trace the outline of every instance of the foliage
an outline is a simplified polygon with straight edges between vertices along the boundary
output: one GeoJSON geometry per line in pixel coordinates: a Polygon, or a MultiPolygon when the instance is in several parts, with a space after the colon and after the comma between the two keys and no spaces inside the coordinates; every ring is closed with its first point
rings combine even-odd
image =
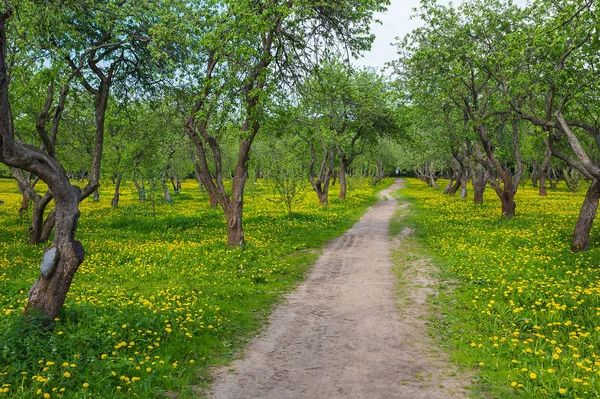
{"type": "Polygon", "coordinates": [[[0,209],[0,311],[3,321],[0,327],[0,390],[6,397],[27,398],[61,395],[65,398],[96,397],[108,398],[153,397],[160,392],[181,392],[180,398],[196,396],[189,385],[204,383],[208,367],[230,356],[261,323],[273,303],[303,277],[303,272],[315,257],[314,250],[355,222],[366,206],[374,201],[374,192],[365,181],[356,184],[351,199],[344,201],[333,198],[329,208],[317,206],[316,200],[307,196],[295,205],[294,216],[289,216],[285,206],[268,201],[274,188],[258,180],[255,197],[246,199],[247,243],[242,250],[227,247],[224,237],[222,212],[209,207],[205,192],[201,193],[194,181],[184,182],[182,193],[174,198],[174,206],[156,203],[156,223],[148,201],[137,201],[137,195],[129,183],[124,183],[120,208],[111,208],[108,183],[103,185],[100,202],[83,201],[79,233],[88,245],[89,253],[76,276],[64,306],[52,329],[44,330],[23,322],[23,314],[30,282],[39,276],[38,261],[44,248],[27,245],[23,232],[28,224],[16,215],[21,197],[13,180],[0,180],[1,198],[7,202],[0,209]]]}
{"type": "Polygon", "coordinates": [[[436,322],[443,341],[453,347],[456,359],[468,366],[477,368],[482,389],[492,391],[499,397],[550,398],[591,398],[600,396],[600,354],[597,345],[600,340],[600,252],[598,231],[593,234],[596,248],[586,253],[571,253],[569,246],[571,231],[569,227],[574,223],[583,193],[573,194],[563,186],[550,197],[539,198],[535,189],[528,187],[518,192],[521,217],[511,220],[498,219],[493,196],[487,196],[485,204],[477,205],[435,192],[417,180],[409,179],[403,194],[413,201],[411,223],[416,227],[419,238],[435,256],[446,280],[456,282],[457,286],[437,300],[446,316],[436,322]]]}

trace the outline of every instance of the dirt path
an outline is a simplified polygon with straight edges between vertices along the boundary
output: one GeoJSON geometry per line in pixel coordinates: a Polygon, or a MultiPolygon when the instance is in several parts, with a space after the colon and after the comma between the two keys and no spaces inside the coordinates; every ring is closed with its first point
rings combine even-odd
{"type": "Polygon", "coordinates": [[[456,398],[465,397],[462,380],[450,376],[450,369],[427,336],[425,325],[427,306],[425,299],[431,292],[431,281],[420,275],[419,271],[407,268],[406,277],[414,274],[416,286],[406,282],[411,300],[401,299],[401,308],[396,297],[397,280],[392,270],[391,252],[398,239],[392,240],[388,235],[390,221],[399,204],[389,194],[400,187],[400,180],[381,193],[382,199],[354,227],[327,247],[307,278],[269,318],[270,325],[262,336],[253,341],[242,359],[236,361],[229,367],[217,371],[209,398],[218,399],[325,399],[348,398],[380,399],[403,398],[456,398]]]}

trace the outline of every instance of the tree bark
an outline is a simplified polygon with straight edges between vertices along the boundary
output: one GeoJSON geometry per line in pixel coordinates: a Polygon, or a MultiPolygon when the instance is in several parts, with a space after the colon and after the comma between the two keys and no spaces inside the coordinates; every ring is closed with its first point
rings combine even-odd
{"type": "Polygon", "coordinates": [[[546,145],[546,150],[544,159],[540,167],[539,172],[539,196],[547,196],[547,190],[545,176],[547,170],[550,162],[552,153],[550,149],[548,139],[545,137],[544,141],[546,145]]]}
{"type": "Polygon", "coordinates": [[[484,201],[484,194],[487,182],[486,172],[481,169],[483,168],[479,165],[473,165],[473,162],[471,160],[470,164],[472,180],[472,184],[474,193],[474,204],[482,204],[484,201]]]}
{"type": "Polygon", "coordinates": [[[138,193],[138,198],[140,201],[144,201],[146,198],[145,189],[142,181],[141,186],[140,184],[137,180],[133,180],[133,183],[138,193]]]}
{"type": "Polygon", "coordinates": [[[451,190],[452,186],[454,183],[454,173],[450,178],[448,183],[443,192],[445,194],[449,194],[450,190],[451,190]]]}
{"type": "Polygon", "coordinates": [[[338,177],[340,185],[340,191],[339,198],[341,199],[345,199],[347,194],[347,188],[346,173],[347,167],[346,163],[342,160],[340,163],[340,165],[338,173],[338,177]]]}
{"type": "Polygon", "coordinates": [[[459,178],[455,180],[454,184],[450,187],[447,194],[451,196],[454,196],[456,193],[461,187],[461,176],[459,176],[459,178]]]}
{"type": "Polygon", "coordinates": [[[116,179],[115,186],[115,190],[113,198],[111,202],[111,206],[115,208],[117,208],[119,203],[120,197],[120,188],[122,177],[123,176],[119,173],[118,172],[116,179]]]}
{"type": "Polygon", "coordinates": [[[466,174],[463,174],[462,178],[461,176],[461,191],[460,198],[462,199],[466,199],[468,194],[467,187],[468,176],[466,174]]]}
{"type": "Polygon", "coordinates": [[[514,200],[515,196],[516,190],[512,189],[508,189],[505,187],[501,196],[502,208],[502,214],[507,218],[511,218],[515,216],[516,204],[514,200]]]}
{"type": "Polygon", "coordinates": [[[56,263],[48,275],[42,274],[30,289],[26,314],[33,314],[38,313],[49,318],[49,321],[57,317],[63,305],[74,275],[84,258],[85,252],[80,242],[74,239],[79,216],[79,206],[80,191],[69,183],[65,173],[62,187],[53,187],[52,190],[55,194],[56,214],[57,214],[54,238],[52,248],[56,248],[57,252],[56,257],[51,261],[56,263]]]}
{"type": "Polygon", "coordinates": [[[474,203],[477,204],[483,204],[484,200],[484,195],[486,183],[485,181],[479,181],[475,180],[474,182],[473,180],[474,199],[474,203]]]}
{"type": "Polygon", "coordinates": [[[164,181],[162,185],[163,187],[163,195],[166,202],[166,203],[171,204],[173,203],[173,200],[168,188],[165,182],[164,181]]]}
{"type": "Polygon", "coordinates": [[[600,181],[594,180],[590,186],[586,194],[573,234],[571,249],[574,252],[586,251],[589,249],[591,229],[597,212],[598,205],[600,198],[600,181]]]}
{"type": "Polygon", "coordinates": [[[32,220],[30,228],[29,243],[31,245],[35,245],[48,240],[49,236],[44,236],[43,231],[43,227],[45,223],[44,218],[44,214],[47,207],[53,197],[49,191],[42,197],[38,196],[33,199],[33,203],[32,220]]]}

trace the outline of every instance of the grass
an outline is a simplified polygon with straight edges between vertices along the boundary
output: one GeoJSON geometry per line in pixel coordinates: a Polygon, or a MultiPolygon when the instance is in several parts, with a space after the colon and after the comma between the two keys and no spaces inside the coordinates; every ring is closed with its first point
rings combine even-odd
{"type": "Polygon", "coordinates": [[[597,230],[592,230],[592,250],[576,254],[570,253],[570,238],[585,192],[571,193],[561,186],[544,198],[538,197],[536,189],[529,186],[520,187],[517,197],[517,216],[510,220],[500,219],[500,203],[492,190],[486,190],[485,204],[475,205],[469,200],[446,196],[417,180],[409,179],[402,194],[413,202],[411,214],[404,219],[407,224],[416,228],[415,236],[433,257],[440,270],[442,280],[453,286],[451,290],[443,290],[434,302],[445,316],[434,319],[434,330],[440,342],[449,348],[458,363],[476,370],[477,383],[474,389],[474,396],[503,398],[600,398],[600,237],[597,230]]]}
{"type": "Polygon", "coordinates": [[[119,209],[110,208],[112,184],[104,181],[100,202],[84,201],[77,237],[84,244],[87,256],[75,277],[63,310],[51,329],[36,328],[35,321],[25,322],[22,316],[29,287],[39,275],[39,263],[44,247],[27,245],[28,217],[18,218],[20,196],[13,180],[0,180],[0,198],[6,202],[0,206],[0,314],[4,320],[0,327],[0,397],[21,398],[146,398],[178,395],[179,399],[197,397],[195,386],[203,386],[210,379],[210,368],[229,360],[260,327],[276,301],[300,281],[324,244],[350,227],[376,199],[375,191],[366,181],[352,180],[349,198],[343,202],[331,195],[329,207],[321,207],[313,194],[308,192],[295,207],[293,215],[288,215],[284,205],[268,201],[275,195],[267,183],[258,182],[245,202],[244,226],[247,243],[242,250],[226,247],[225,222],[221,209],[209,207],[206,194],[200,192],[195,182],[185,182],[182,193],[174,196],[174,206],[163,203],[155,192],[148,201],[140,202],[129,185],[124,186],[119,209]]]}

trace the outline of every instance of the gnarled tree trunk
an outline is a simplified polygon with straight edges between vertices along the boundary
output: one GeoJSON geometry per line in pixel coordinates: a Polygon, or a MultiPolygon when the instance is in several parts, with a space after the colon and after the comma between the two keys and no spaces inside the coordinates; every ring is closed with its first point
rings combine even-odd
{"type": "Polygon", "coordinates": [[[85,252],[80,242],[75,240],[75,236],[79,215],[78,207],[80,196],[80,191],[69,183],[65,173],[62,184],[57,185],[48,183],[55,195],[55,199],[57,219],[52,247],[44,255],[41,268],[42,273],[30,289],[26,313],[31,314],[38,313],[51,319],[56,318],[62,307],[73,278],[84,258],[85,252]]]}
{"type": "Polygon", "coordinates": [[[0,162],[12,167],[29,171],[40,177],[48,186],[54,197],[58,219],[52,247],[44,256],[41,269],[42,274],[30,289],[27,313],[40,313],[48,322],[57,317],[62,306],[74,275],[84,258],[84,249],[75,238],[79,213],[79,190],[70,184],[68,177],[61,165],[49,155],[33,147],[24,145],[14,140],[14,133],[9,102],[8,81],[6,62],[6,30],[5,23],[10,14],[5,12],[0,18],[0,162]]]}

